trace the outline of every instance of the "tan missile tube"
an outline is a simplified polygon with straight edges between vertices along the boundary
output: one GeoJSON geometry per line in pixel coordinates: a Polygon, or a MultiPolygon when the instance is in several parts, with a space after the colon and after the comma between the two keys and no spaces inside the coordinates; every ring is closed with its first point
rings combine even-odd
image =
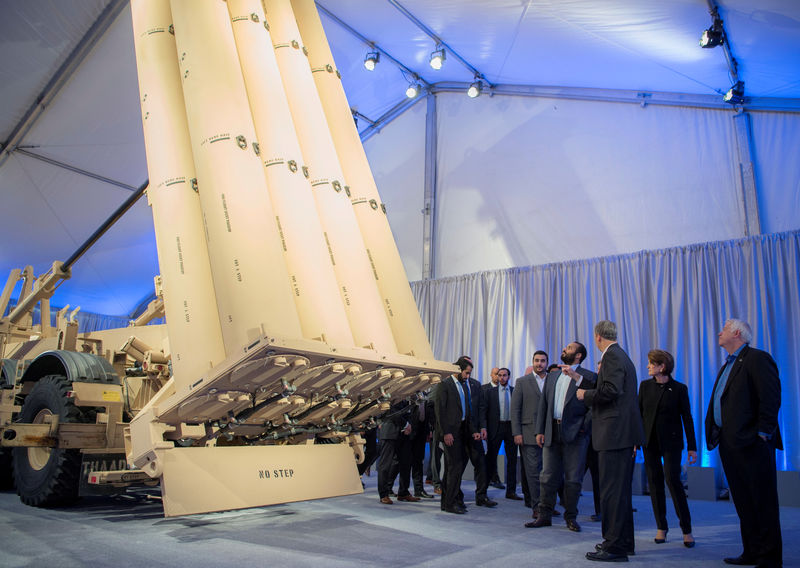
{"type": "Polygon", "coordinates": [[[195,188],[195,168],[192,156],[179,72],[169,4],[160,0],[132,0],[131,6],[147,162],[150,182],[147,193],[153,212],[173,370],[173,374],[186,384],[195,380],[213,366],[224,360],[225,355],[211,272],[199,198],[195,188]]]}
{"type": "Polygon", "coordinates": [[[367,253],[349,197],[333,143],[306,57],[300,43],[300,37],[289,0],[265,0],[264,5],[276,56],[304,160],[308,167],[318,211],[334,265],[335,271],[354,338],[357,346],[370,346],[382,353],[396,353],[397,349],[384,310],[367,253]]]}
{"type": "Polygon", "coordinates": [[[374,273],[399,353],[414,355],[423,359],[433,359],[433,354],[423,325],[382,203],[347,101],[314,0],[291,0],[304,46],[308,49],[309,62],[342,170],[351,190],[351,198],[363,239],[374,268],[374,273]]]}
{"type": "Polygon", "coordinates": [[[172,0],[171,6],[194,159],[196,164],[201,204],[207,228],[209,254],[226,350],[229,356],[238,352],[261,332],[284,337],[301,337],[301,329],[260,160],[253,144],[256,140],[226,5],[222,2],[172,0]]]}
{"type": "Polygon", "coordinates": [[[275,214],[304,337],[310,339],[321,339],[334,346],[353,346],[354,342],[317,212],[311,186],[304,173],[303,161],[271,41],[260,0],[227,0],[231,23],[259,144],[261,162],[264,166],[267,184],[275,214]]]}

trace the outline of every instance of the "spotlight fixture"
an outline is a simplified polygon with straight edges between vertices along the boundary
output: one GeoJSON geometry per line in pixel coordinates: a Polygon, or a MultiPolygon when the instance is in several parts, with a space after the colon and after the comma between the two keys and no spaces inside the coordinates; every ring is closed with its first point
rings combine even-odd
{"type": "Polygon", "coordinates": [[[370,52],[365,56],[364,63],[365,68],[370,71],[374,70],[376,65],[380,60],[380,53],[376,51],[374,52],[370,52]]]}
{"type": "Polygon", "coordinates": [[[470,98],[476,98],[481,94],[482,90],[482,83],[480,80],[476,80],[468,87],[467,94],[470,98]]]}
{"type": "Polygon", "coordinates": [[[724,35],[722,31],[716,29],[712,26],[704,31],[699,42],[699,45],[704,48],[712,48],[724,44],[724,35]]]}
{"type": "Polygon", "coordinates": [[[712,48],[723,44],[725,40],[724,33],[723,23],[719,16],[715,8],[711,13],[713,20],[712,26],[705,30],[700,38],[699,45],[703,48],[712,48]]]}
{"type": "Polygon", "coordinates": [[[440,70],[446,58],[446,53],[444,48],[437,46],[438,49],[434,50],[431,54],[429,63],[432,68],[436,70],[440,70]]]}
{"type": "Polygon", "coordinates": [[[737,81],[727,92],[723,97],[723,101],[728,103],[734,105],[740,104],[744,102],[744,81],[737,81]]]}
{"type": "Polygon", "coordinates": [[[419,93],[421,88],[419,83],[415,82],[410,83],[405,93],[408,98],[411,99],[416,98],[419,93]]]}

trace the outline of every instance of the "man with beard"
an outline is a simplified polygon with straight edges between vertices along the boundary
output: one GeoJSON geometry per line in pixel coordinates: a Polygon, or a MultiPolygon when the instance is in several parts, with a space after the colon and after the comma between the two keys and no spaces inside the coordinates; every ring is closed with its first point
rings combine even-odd
{"type": "Polygon", "coordinates": [[[527,480],[530,494],[529,498],[533,516],[537,516],[540,493],[540,474],[542,466],[542,450],[536,443],[536,422],[541,394],[543,389],[546,375],[545,370],[548,363],[548,355],[543,351],[539,350],[534,353],[532,360],[533,372],[517,379],[511,399],[511,426],[514,442],[520,449],[524,466],[523,467],[527,480]]]}
{"type": "MultiPolygon", "coordinates": [[[[476,421],[471,416],[477,412],[480,394],[480,385],[473,387],[469,379],[473,366],[468,357],[461,356],[456,363],[460,371],[439,383],[436,399],[436,429],[440,438],[444,443],[445,468],[442,478],[442,494],[441,507],[443,511],[456,514],[464,514],[466,510],[461,489],[461,481],[468,454],[473,460],[473,466],[478,458],[475,454],[476,446],[481,443],[481,436],[476,421]]],[[[496,506],[495,502],[486,498],[486,488],[485,465],[481,460],[478,484],[476,491],[476,504],[480,506],[496,506]]]]}
{"type": "Polygon", "coordinates": [[[581,528],[577,521],[577,508],[584,471],[584,464],[591,425],[591,415],[586,406],[576,398],[577,389],[594,389],[596,376],[593,372],[580,366],[587,353],[584,345],[576,341],[567,345],[562,352],[561,359],[565,364],[559,369],[548,374],[538,410],[536,429],[537,444],[543,448],[543,468],[541,476],[539,515],[530,525],[535,528],[550,526],[558,489],[562,482],[564,487],[562,502],[565,508],[564,517],[568,529],[579,533],[581,528]]]}

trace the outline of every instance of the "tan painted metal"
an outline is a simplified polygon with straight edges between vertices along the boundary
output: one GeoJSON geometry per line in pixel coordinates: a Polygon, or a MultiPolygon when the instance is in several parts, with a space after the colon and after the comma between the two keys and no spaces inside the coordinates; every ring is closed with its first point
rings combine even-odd
{"type": "Polygon", "coordinates": [[[357,472],[352,449],[346,444],[194,448],[177,448],[166,453],[162,484],[164,509],[167,517],[211,511],[242,508],[360,493],[362,489],[357,472]]]}
{"type": "Polygon", "coordinates": [[[317,211],[311,186],[307,177],[289,108],[260,0],[229,0],[227,3],[259,144],[260,160],[264,166],[267,184],[274,209],[304,338],[322,340],[332,345],[353,346],[353,339],[317,211]]]}
{"type": "Polygon", "coordinates": [[[177,375],[190,380],[225,358],[225,353],[211,271],[186,115],[169,3],[159,0],[132,0],[131,6],[146,154],[150,184],[147,190],[148,201],[152,207],[167,322],[171,343],[173,369],[177,375]]]}
{"type": "MultiPolygon", "coordinates": [[[[77,407],[95,409],[95,424],[59,424],[59,416],[46,407],[27,425],[11,422],[19,410],[12,395],[0,400],[1,435],[26,437],[30,466],[43,470],[53,456],[50,447],[78,447],[88,455],[124,450],[131,471],[118,462],[86,461],[84,467],[115,470],[91,473],[92,483],[118,486],[160,480],[167,516],[247,507],[361,492],[355,462],[363,460],[363,440],[358,434],[394,403],[436,383],[454,367],[431,358],[428,346],[415,343],[411,332],[390,322],[398,302],[378,290],[381,244],[365,246],[328,125],[288,0],[267,1],[274,36],[270,37],[258,1],[133,0],[134,26],[151,185],[148,193],[154,215],[162,276],[156,278],[157,299],[138,321],[142,323],[161,313],[160,289],[169,327],[143,326],[79,335],[74,310],[60,309],[55,329],[34,328],[29,320],[34,296],[45,302],[59,277],[56,267],[39,292],[31,268],[11,275],[24,281],[25,308],[15,322],[0,321],[4,354],[12,353],[19,364],[5,368],[18,376],[20,366],[47,347],[96,354],[108,359],[122,379],[122,386],[73,382],[69,394],[77,407]],[[189,272],[187,266],[200,258],[205,237],[207,244],[207,271],[189,272]],[[185,230],[197,236],[197,247],[184,247],[185,230]],[[198,363],[175,365],[178,352],[187,354],[198,363]],[[211,328],[197,324],[197,312],[209,317],[211,328]],[[123,410],[136,416],[123,430],[123,410]],[[403,340],[403,353],[398,353],[393,333],[403,340]],[[206,295],[192,297],[196,285],[206,295]],[[198,337],[209,331],[217,338],[198,337]]],[[[14,389],[13,394],[31,393],[34,377],[14,389]]],[[[401,269],[390,275],[408,285],[401,269]]],[[[382,210],[377,218],[389,230],[382,210]]]]}
{"type": "Polygon", "coordinates": [[[428,338],[420,317],[389,223],[348,103],[314,0],[291,0],[304,47],[308,50],[309,63],[342,171],[351,191],[351,200],[392,331],[399,352],[414,355],[423,359],[432,359],[433,355],[428,338]]]}
{"type": "Polygon", "coordinates": [[[375,282],[373,271],[349,198],[349,191],[336,156],[336,152],[314,83],[305,53],[301,46],[299,33],[289,0],[265,0],[264,5],[276,56],[304,160],[309,170],[310,181],[313,188],[319,214],[329,247],[356,346],[369,346],[381,353],[396,353],[397,349],[375,282]]]}
{"type": "MultiPolygon", "coordinates": [[[[207,230],[209,253],[226,354],[238,353],[251,339],[265,333],[298,338],[302,333],[272,208],[266,188],[263,168],[252,144],[256,139],[226,5],[222,2],[172,0],[171,5],[184,95],[202,208],[207,230]]],[[[194,377],[181,377],[179,381],[191,381],[194,377]]]]}

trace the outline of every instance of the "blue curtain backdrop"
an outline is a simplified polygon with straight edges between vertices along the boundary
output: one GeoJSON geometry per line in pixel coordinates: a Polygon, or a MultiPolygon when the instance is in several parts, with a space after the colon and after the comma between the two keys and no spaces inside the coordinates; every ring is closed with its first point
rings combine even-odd
{"type": "Polygon", "coordinates": [[[646,379],[647,351],[655,347],[669,350],[676,358],[675,379],[688,385],[702,466],[716,466],[719,452],[707,452],[703,420],[716,376],[724,360],[724,351],[718,346],[717,335],[725,320],[733,316],[748,321],[755,332],[751,345],[770,352],[778,364],[782,385],[782,405],[779,418],[786,450],[778,453],[778,469],[800,470],[800,450],[796,443],[800,430],[800,379],[798,323],[800,319],[800,231],[600,258],[486,272],[412,283],[413,291],[437,359],[452,361],[464,353],[473,356],[477,378],[487,381],[491,366],[509,366],[515,378],[522,375],[536,349],[548,351],[552,362],[558,362],[561,349],[573,339],[583,342],[589,353],[586,366],[594,369],[600,356],[592,341],[593,324],[602,319],[614,320],[619,327],[619,342],[636,364],[640,381],[646,379]]]}

